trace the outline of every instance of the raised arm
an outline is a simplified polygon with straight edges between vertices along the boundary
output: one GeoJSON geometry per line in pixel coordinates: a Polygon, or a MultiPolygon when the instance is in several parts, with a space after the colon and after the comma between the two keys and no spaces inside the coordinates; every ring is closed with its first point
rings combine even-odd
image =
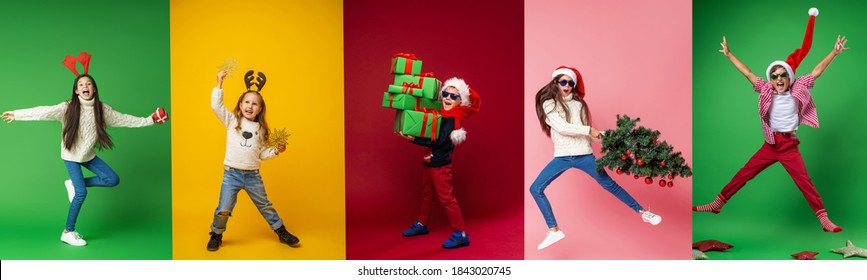
{"type": "Polygon", "coordinates": [[[213,111],[223,124],[229,126],[234,115],[224,106],[222,85],[223,79],[227,76],[227,72],[224,70],[217,73],[217,83],[215,87],[212,91],[211,102],[211,106],[213,111]]]}
{"type": "Polygon", "coordinates": [[[737,69],[740,72],[748,79],[751,85],[755,85],[756,75],[751,72],[750,69],[733,55],[728,48],[725,36],[724,35],[723,40],[720,44],[721,44],[722,48],[719,52],[723,53],[732,63],[737,69]]]}
{"type": "Polygon", "coordinates": [[[849,50],[849,48],[845,48],[845,44],[847,40],[845,36],[841,37],[839,34],[835,44],[835,45],[831,52],[813,69],[811,73],[814,79],[817,79],[826,69],[837,55],[838,55],[844,51],[849,50]]]}

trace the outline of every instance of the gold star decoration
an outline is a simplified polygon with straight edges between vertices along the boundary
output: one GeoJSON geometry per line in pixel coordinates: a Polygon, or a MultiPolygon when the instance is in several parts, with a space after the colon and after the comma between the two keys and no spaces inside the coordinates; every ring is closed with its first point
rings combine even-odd
{"type": "Polygon", "coordinates": [[[862,248],[854,246],[851,240],[847,240],[847,246],[835,249],[832,249],[832,252],[842,254],[844,258],[848,258],[854,256],[862,257],[863,258],[867,258],[867,249],[862,248]]]}
{"type": "Polygon", "coordinates": [[[218,68],[219,70],[223,70],[227,72],[227,77],[232,77],[232,76],[238,69],[238,65],[239,63],[237,59],[233,58],[231,58],[224,60],[224,61],[218,68]]]}
{"type": "Polygon", "coordinates": [[[276,146],[282,144],[284,145],[288,143],[288,138],[292,134],[288,134],[285,129],[286,128],[280,129],[275,128],[270,134],[270,136],[268,140],[268,145],[271,146],[276,146]]]}
{"type": "Polygon", "coordinates": [[[695,249],[692,250],[692,255],[694,260],[707,260],[708,258],[708,256],[703,252],[699,250],[695,249]]]}

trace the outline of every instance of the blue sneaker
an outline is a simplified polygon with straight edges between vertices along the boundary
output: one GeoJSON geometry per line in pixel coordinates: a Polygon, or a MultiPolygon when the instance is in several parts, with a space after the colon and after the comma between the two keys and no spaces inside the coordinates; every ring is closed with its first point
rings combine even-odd
{"type": "Polygon", "coordinates": [[[422,225],[419,221],[415,221],[410,228],[406,230],[403,232],[403,236],[408,237],[419,235],[428,234],[428,230],[427,226],[422,225]]]}
{"type": "Polygon", "coordinates": [[[442,247],[448,249],[453,249],[471,245],[468,238],[468,235],[463,233],[459,231],[455,231],[450,238],[446,241],[442,243],[442,247]]]}

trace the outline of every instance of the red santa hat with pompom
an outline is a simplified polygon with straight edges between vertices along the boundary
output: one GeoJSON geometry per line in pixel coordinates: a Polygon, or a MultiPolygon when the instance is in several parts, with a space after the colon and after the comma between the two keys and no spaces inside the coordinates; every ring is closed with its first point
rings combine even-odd
{"type": "Polygon", "coordinates": [[[446,88],[451,87],[456,88],[461,97],[461,104],[449,110],[441,110],[441,115],[444,117],[455,117],[455,129],[450,133],[450,138],[455,145],[460,144],[466,140],[466,130],[463,129],[462,124],[463,121],[479,110],[480,106],[480,96],[472,89],[468,85],[463,79],[453,77],[444,82],[441,90],[444,91],[446,88]]]}
{"type": "Polygon", "coordinates": [[[804,38],[802,42],[802,46],[789,55],[786,61],[773,61],[768,67],[766,71],[766,78],[771,82],[770,74],[773,67],[777,65],[783,66],[787,72],[788,76],[792,81],[795,77],[795,71],[807,54],[808,54],[812,44],[813,39],[814,21],[819,12],[817,8],[814,7],[809,9],[808,13],[810,17],[809,18],[804,38]]]}
{"type": "Polygon", "coordinates": [[[552,79],[556,78],[560,75],[565,75],[570,77],[576,84],[575,89],[581,98],[584,98],[585,92],[583,81],[580,72],[576,69],[572,67],[563,66],[559,66],[552,74],[552,79]]]}

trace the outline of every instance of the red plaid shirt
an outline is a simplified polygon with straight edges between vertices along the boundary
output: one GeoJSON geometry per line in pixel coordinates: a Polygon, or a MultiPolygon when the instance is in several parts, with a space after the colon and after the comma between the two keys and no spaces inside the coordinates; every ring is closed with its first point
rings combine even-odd
{"type": "MultiPolygon", "coordinates": [[[[799,101],[798,116],[801,124],[806,124],[815,128],[819,127],[818,118],[815,105],[808,89],[813,88],[814,84],[814,77],[809,74],[795,79],[790,89],[790,93],[795,99],[799,101]]],[[[759,115],[762,121],[762,127],[765,141],[770,144],[775,144],[774,139],[770,125],[770,109],[773,102],[773,94],[776,93],[772,83],[765,82],[761,77],[756,77],[756,81],[753,90],[759,93],[758,101],[759,115]]]]}

